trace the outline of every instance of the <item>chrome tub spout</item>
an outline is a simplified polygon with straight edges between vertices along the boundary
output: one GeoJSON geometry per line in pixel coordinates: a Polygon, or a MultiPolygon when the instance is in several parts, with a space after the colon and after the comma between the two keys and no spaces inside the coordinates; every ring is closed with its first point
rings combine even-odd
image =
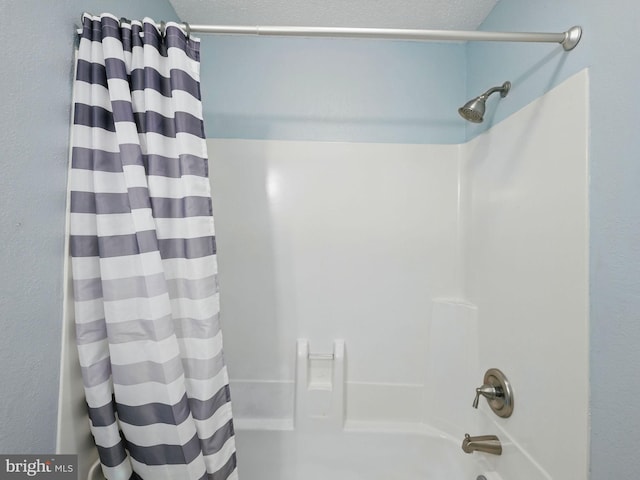
{"type": "Polygon", "coordinates": [[[476,451],[482,452],[494,455],[501,455],[502,451],[501,443],[497,436],[493,435],[478,436],[472,437],[468,434],[465,434],[465,437],[462,443],[462,448],[465,453],[472,453],[476,451]]]}

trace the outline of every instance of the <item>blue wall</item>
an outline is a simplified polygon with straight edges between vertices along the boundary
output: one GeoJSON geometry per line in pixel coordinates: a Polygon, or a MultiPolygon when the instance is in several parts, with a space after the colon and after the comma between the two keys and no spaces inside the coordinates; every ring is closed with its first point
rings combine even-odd
{"type": "Polygon", "coordinates": [[[19,1],[0,2],[0,39],[3,67],[0,77],[0,149],[0,244],[2,251],[0,262],[0,453],[51,453],[55,451],[55,438],[60,357],[64,221],[72,76],[75,33],[82,12],[100,13],[105,10],[132,18],[149,16],[167,19],[178,19],[166,0],[125,1],[72,0],[58,1],[41,0],[19,1]]]}
{"type": "MultiPolygon", "coordinates": [[[[590,309],[591,353],[590,357],[591,385],[591,480],[636,479],[640,471],[640,455],[636,452],[640,439],[640,412],[637,401],[640,397],[640,207],[640,135],[636,132],[640,92],[639,41],[640,9],[636,0],[618,0],[606,2],[591,0],[501,0],[480,29],[486,30],[562,31],[574,24],[581,24],[585,29],[583,42],[570,54],[546,46],[472,44],[468,46],[468,96],[476,95],[491,85],[509,79],[514,82],[514,90],[498,107],[494,120],[498,122],[573,73],[585,67],[590,68],[591,145],[590,152],[590,309]]],[[[469,138],[479,132],[472,127],[468,132],[469,138]]]]}
{"type": "MultiPolygon", "coordinates": [[[[640,363],[640,229],[640,161],[640,135],[635,134],[636,102],[640,93],[639,47],[636,37],[640,11],[634,0],[603,2],[592,0],[501,0],[483,26],[484,30],[561,31],[576,23],[585,27],[584,40],[570,55],[551,45],[493,44],[448,45],[356,40],[211,37],[203,38],[203,95],[208,136],[225,137],[432,143],[457,143],[472,136],[527,104],[578,70],[589,66],[591,86],[591,290],[592,480],[635,478],[640,470],[640,458],[634,450],[640,439],[640,417],[634,402],[640,395],[637,367],[640,363]],[[463,125],[454,110],[467,99],[508,78],[515,84],[511,93],[491,113],[486,124],[480,128],[463,125]]],[[[0,243],[3,247],[0,283],[0,386],[0,452],[53,452],[59,365],[63,231],[74,28],[83,9],[97,13],[103,10],[133,18],[176,19],[167,0],[90,0],[30,1],[0,3],[0,42],[17,47],[2,49],[5,68],[0,79],[3,113],[0,117],[0,206],[0,243]],[[42,30],[28,29],[28,39],[18,42],[35,10],[42,30]]]]}
{"type": "Polygon", "coordinates": [[[461,143],[464,139],[464,126],[455,112],[465,89],[465,48],[463,44],[444,44],[358,39],[245,37],[235,36],[202,36],[202,89],[207,136],[217,138],[236,138],[401,143],[461,143]]]}
{"type": "Polygon", "coordinates": [[[577,72],[591,65],[593,54],[592,46],[594,41],[593,32],[583,7],[578,8],[579,1],[557,1],[529,2],[522,0],[504,0],[500,1],[479,29],[493,31],[535,31],[562,32],[574,25],[581,25],[585,31],[578,47],[567,53],[559,44],[471,42],[467,44],[467,98],[473,98],[494,85],[500,85],[506,80],[512,81],[512,87],[507,97],[500,101],[498,95],[494,95],[488,100],[485,122],[479,125],[467,123],[467,139],[471,138],[512,114],[577,72]]]}

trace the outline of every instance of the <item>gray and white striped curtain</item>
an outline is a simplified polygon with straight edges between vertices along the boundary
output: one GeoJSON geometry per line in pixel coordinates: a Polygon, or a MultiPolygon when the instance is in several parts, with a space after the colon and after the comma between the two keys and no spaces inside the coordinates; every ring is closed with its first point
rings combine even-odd
{"type": "Polygon", "coordinates": [[[116,17],[104,14],[99,17],[84,16],[74,88],[74,117],[70,182],[70,238],[78,347],[92,430],[107,480],[184,480],[224,480],[237,478],[235,444],[227,371],[223,360],[218,301],[216,250],[199,80],[199,40],[186,37],[178,24],[169,24],[163,37],[151,19],[121,25],[116,17]]]}

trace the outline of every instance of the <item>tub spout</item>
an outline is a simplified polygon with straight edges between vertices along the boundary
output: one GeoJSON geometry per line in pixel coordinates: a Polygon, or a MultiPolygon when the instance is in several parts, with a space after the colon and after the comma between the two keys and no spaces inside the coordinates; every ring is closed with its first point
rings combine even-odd
{"type": "Polygon", "coordinates": [[[502,451],[501,443],[497,436],[491,435],[471,437],[469,434],[465,434],[465,437],[462,443],[462,448],[465,453],[472,453],[476,451],[482,452],[495,455],[501,455],[502,451]]]}

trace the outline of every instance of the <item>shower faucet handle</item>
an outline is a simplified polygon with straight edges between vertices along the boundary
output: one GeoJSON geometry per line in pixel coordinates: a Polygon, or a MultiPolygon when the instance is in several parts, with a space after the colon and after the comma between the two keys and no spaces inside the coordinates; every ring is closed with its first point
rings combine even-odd
{"type": "Polygon", "coordinates": [[[495,368],[490,368],[485,374],[482,386],[476,388],[476,395],[472,405],[477,409],[478,407],[480,396],[484,396],[487,400],[489,406],[494,413],[500,417],[505,418],[510,417],[513,411],[514,405],[513,391],[510,383],[502,371],[495,368]]]}
{"type": "Polygon", "coordinates": [[[472,407],[478,409],[479,399],[481,395],[490,400],[503,396],[502,390],[500,387],[496,387],[492,385],[486,384],[480,387],[476,388],[476,395],[472,405],[472,407]]]}

